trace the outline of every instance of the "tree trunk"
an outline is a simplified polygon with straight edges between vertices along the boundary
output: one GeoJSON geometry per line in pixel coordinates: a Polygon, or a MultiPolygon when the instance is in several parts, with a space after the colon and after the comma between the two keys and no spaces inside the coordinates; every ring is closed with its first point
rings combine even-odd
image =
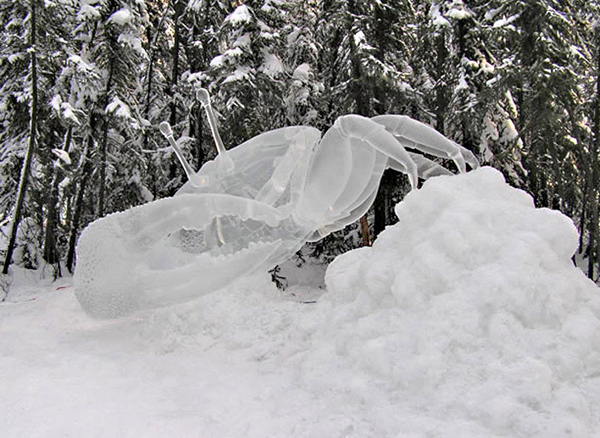
{"type": "Polygon", "coordinates": [[[105,90],[104,109],[103,107],[104,115],[104,120],[102,141],[100,149],[100,167],[99,172],[100,180],[98,210],[98,216],[103,218],[105,210],[106,175],[106,169],[108,165],[107,159],[108,137],[110,115],[106,113],[106,108],[109,103],[109,96],[112,86],[114,70],[114,63],[112,60],[109,65],[109,73],[105,90]]]}
{"type": "MultiPolygon", "coordinates": [[[[75,202],[73,216],[71,223],[68,245],[67,260],[66,265],[69,272],[73,274],[73,269],[75,262],[75,252],[79,228],[79,224],[83,208],[84,195],[88,180],[91,173],[89,163],[85,157],[86,162],[83,168],[81,181],[78,187],[76,196],[75,197],[75,202]]],[[[90,137],[90,144],[92,141],[90,137]]]]}
{"type": "MultiPolygon", "coordinates": [[[[360,59],[358,55],[356,46],[353,38],[349,38],[350,46],[350,59],[352,71],[351,86],[351,90],[356,107],[356,113],[365,116],[370,116],[370,97],[364,88],[366,82],[360,59]]],[[[370,246],[369,227],[367,213],[360,220],[360,224],[363,246],[370,246]]],[[[350,2],[348,7],[351,14],[356,15],[356,7],[354,2],[350,2]]],[[[349,35],[351,32],[353,23],[349,21],[348,26],[349,35]]]]}
{"type": "MultiPolygon", "coordinates": [[[[146,76],[147,80],[146,87],[146,96],[144,110],[144,117],[149,123],[150,119],[150,114],[152,99],[152,87],[154,76],[154,65],[156,61],[156,52],[155,48],[157,43],[158,28],[156,31],[157,32],[154,38],[151,38],[151,26],[147,26],[147,39],[150,43],[149,52],[150,53],[146,76]]],[[[148,150],[150,130],[148,126],[144,129],[143,140],[143,149],[148,150]]],[[[147,171],[148,175],[152,175],[154,171],[153,159],[149,158],[147,166],[147,171]]],[[[152,178],[152,182],[151,191],[152,195],[156,197],[157,193],[156,183],[154,178],[152,178]]],[[[162,23],[162,18],[159,23],[162,23]]]]}
{"type": "Polygon", "coordinates": [[[203,144],[203,129],[202,108],[200,104],[195,104],[190,111],[190,133],[194,138],[195,152],[194,154],[197,166],[198,170],[204,163],[206,158],[205,156],[203,144]]]}
{"type": "Polygon", "coordinates": [[[445,73],[445,65],[448,54],[444,30],[441,30],[436,39],[437,62],[436,63],[436,109],[435,107],[436,124],[435,128],[441,133],[445,135],[445,117],[448,103],[447,86],[443,80],[445,73]]]}
{"type": "MultiPolygon", "coordinates": [[[[180,29],[180,17],[183,10],[183,4],[178,0],[172,0],[172,4],[174,12],[173,22],[174,30],[174,36],[171,78],[169,86],[170,102],[170,113],[169,122],[174,130],[178,120],[177,113],[177,104],[176,97],[179,74],[179,61],[181,40],[180,29]]],[[[175,179],[180,169],[176,159],[172,158],[170,162],[169,169],[169,175],[171,180],[175,179]]],[[[174,195],[174,188],[172,188],[170,193],[167,194],[174,195]]]]}
{"type": "MultiPolygon", "coordinates": [[[[468,31],[467,26],[467,19],[462,19],[457,22],[458,44],[458,51],[457,58],[461,60],[468,58],[472,59],[472,53],[467,53],[467,42],[466,40],[468,31]]],[[[462,114],[460,118],[461,130],[461,138],[460,142],[462,146],[470,150],[474,150],[474,144],[469,131],[469,120],[472,116],[469,111],[462,111],[462,114]]]]}
{"type": "MultiPolygon", "coordinates": [[[[386,169],[379,184],[378,192],[373,205],[374,209],[373,239],[376,239],[386,226],[390,225],[394,222],[394,218],[390,214],[390,200],[396,180],[395,175],[395,171],[391,169],[386,169]]],[[[387,36],[388,28],[391,24],[386,16],[385,12],[380,4],[374,4],[373,10],[375,25],[375,38],[374,40],[375,50],[374,54],[375,58],[384,63],[386,54],[389,50],[387,36]]],[[[385,114],[387,111],[389,89],[384,88],[384,83],[380,80],[374,84],[373,92],[374,96],[374,112],[378,115],[385,114]]]]}
{"type": "Polygon", "coordinates": [[[598,269],[600,272],[600,225],[599,221],[600,198],[598,183],[600,180],[600,82],[600,27],[596,27],[595,33],[597,78],[596,79],[596,95],[594,96],[593,119],[593,130],[590,162],[591,168],[588,174],[590,179],[589,184],[590,185],[589,202],[591,208],[589,232],[588,253],[588,277],[594,280],[596,264],[598,264],[598,269]]]}
{"type": "MultiPolygon", "coordinates": [[[[148,65],[146,91],[146,95],[144,111],[144,116],[147,121],[150,117],[152,86],[154,71],[154,66],[156,54],[155,55],[155,51],[151,46],[150,51],[150,55],[148,65]]],[[[148,136],[149,130],[145,128],[143,143],[144,149],[147,149],[148,145],[148,136]]],[[[150,26],[147,29],[147,37],[148,41],[151,41],[150,26]]],[[[156,38],[153,41],[154,46],[156,43],[156,38]]]]}
{"type": "Polygon", "coordinates": [[[588,276],[591,280],[595,278],[594,274],[597,256],[597,250],[596,246],[600,244],[598,241],[598,223],[599,219],[598,210],[598,201],[594,193],[592,193],[596,190],[591,190],[593,197],[590,202],[592,209],[590,221],[589,231],[588,252],[587,250],[588,260],[588,276]]]}
{"type": "Polygon", "coordinates": [[[11,225],[10,237],[2,273],[7,275],[15,247],[18,228],[21,219],[22,209],[27,188],[32,158],[36,143],[36,137],[38,105],[38,91],[36,47],[36,9],[35,0],[30,0],[30,24],[31,28],[30,55],[31,93],[29,140],[21,171],[20,179],[17,192],[16,203],[12,220],[11,225]]]}
{"type": "Polygon", "coordinates": [[[584,250],[584,233],[587,227],[587,213],[589,198],[588,194],[590,189],[589,185],[590,183],[590,178],[586,175],[584,188],[583,195],[580,222],[579,247],[578,251],[580,255],[584,250]]]}
{"type": "Polygon", "coordinates": [[[179,76],[179,61],[181,40],[180,29],[180,18],[183,11],[183,4],[178,0],[173,0],[174,18],[173,17],[174,25],[174,39],[173,48],[172,71],[170,86],[171,99],[170,106],[170,118],[169,123],[174,127],[177,122],[177,103],[175,97],[176,94],[179,76]]]}
{"type": "MultiPolygon", "coordinates": [[[[58,169],[54,169],[54,173],[52,178],[50,196],[49,196],[46,204],[47,218],[44,236],[43,256],[45,261],[49,264],[59,263],[60,259],[56,246],[56,233],[57,215],[58,193],[58,189],[61,178],[58,169]]],[[[70,144],[72,139],[72,126],[68,126],[62,149],[68,152],[70,148],[70,144]]],[[[60,264],[58,268],[60,276],[60,264]]]]}

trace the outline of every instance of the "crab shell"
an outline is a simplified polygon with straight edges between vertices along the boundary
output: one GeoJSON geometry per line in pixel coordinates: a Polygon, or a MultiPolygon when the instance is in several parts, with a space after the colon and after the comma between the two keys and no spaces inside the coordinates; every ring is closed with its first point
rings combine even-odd
{"type": "Polygon", "coordinates": [[[412,187],[416,188],[417,178],[450,173],[433,162],[404,150],[403,143],[455,161],[460,172],[465,170],[465,159],[473,166],[478,163],[470,153],[427,126],[403,116],[386,116],[376,121],[359,116],[350,115],[339,118],[322,138],[318,129],[300,126],[283,128],[262,134],[206,163],[173,198],[162,199],[99,219],[85,229],[77,246],[78,264],[75,276],[76,295],[85,311],[95,317],[114,318],[139,310],[164,306],[186,301],[217,290],[238,278],[260,270],[267,270],[292,256],[305,242],[316,240],[355,221],[366,212],[373,203],[383,171],[390,167],[408,174],[412,187]]]}

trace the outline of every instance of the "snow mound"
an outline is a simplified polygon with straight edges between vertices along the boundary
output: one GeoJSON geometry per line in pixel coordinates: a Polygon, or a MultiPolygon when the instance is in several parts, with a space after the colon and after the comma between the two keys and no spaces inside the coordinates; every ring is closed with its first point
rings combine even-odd
{"type": "Polygon", "coordinates": [[[349,382],[384,388],[407,409],[403,428],[422,436],[444,429],[443,434],[430,436],[591,437],[599,433],[600,379],[600,290],[570,262],[577,245],[577,231],[569,218],[549,209],[535,209],[529,195],[508,186],[499,172],[487,167],[462,175],[428,180],[421,190],[410,193],[395,209],[401,222],[382,233],[372,248],[363,248],[338,257],[328,268],[325,279],[328,292],[319,305],[329,302],[332,309],[321,335],[338,358],[336,383],[340,389],[349,382]]]}

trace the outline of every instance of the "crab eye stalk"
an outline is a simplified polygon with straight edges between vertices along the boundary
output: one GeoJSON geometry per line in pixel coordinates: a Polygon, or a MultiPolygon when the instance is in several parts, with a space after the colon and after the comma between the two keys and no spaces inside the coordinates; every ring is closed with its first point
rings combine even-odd
{"type": "Polygon", "coordinates": [[[195,178],[195,172],[189,163],[185,158],[181,150],[177,144],[173,136],[173,132],[171,127],[168,122],[165,121],[159,124],[159,129],[162,135],[165,136],[171,146],[175,152],[177,157],[182,165],[187,176],[190,181],[193,181],[195,178]]]}
{"type": "Polygon", "coordinates": [[[208,121],[213,138],[215,142],[221,163],[222,168],[225,172],[229,172],[233,171],[234,165],[233,161],[226,154],[226,150],[218,130],[217,125],[216,116],[211,104],[210,95],[206,89],[202,88],[197,91],[196,96],[197,100],[201,103],[206,112],[208,121]]]}
{"type": "Polygon", "coordinates": [[[202,88],[197,91],[196,96],[197,100],[204,106],[210,106],[211,104],[209,91],[204,88],[202,88]]]}
{"type": "Polygon", "coordinates": [[[161,134],[167,138],[172,137],[173,135],[172,129],[169,123],[165,121],[165,122],[160,123],[159,128],[161,134]]]}

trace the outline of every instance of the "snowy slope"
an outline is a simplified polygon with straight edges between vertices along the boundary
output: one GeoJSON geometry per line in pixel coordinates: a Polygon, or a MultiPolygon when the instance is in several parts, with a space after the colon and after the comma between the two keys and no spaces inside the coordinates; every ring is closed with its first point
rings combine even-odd
{"type": "Polygon", "coordinates": [[[387,229],[372,247],[353,251],[336,259],[326,273],[327,292],[314,304],[300,304],[275,289],[266,276],[240,280],[230,287],[187,304],[108,322],[89,319],[79,308],[71,287],[56,290],[56,285],[14,294],[11,302],[0,305],[0,421],[3,437],[165,437],[256,438],[409,437],[511,438],[600,437],[600,290],[570,263],[578,235],[570,221],[556,212],[534,209],[528,196],[507,186],[498,172],[487,168],[459,176],[434,178],[396,207],[401,223],[387,229]]]}

